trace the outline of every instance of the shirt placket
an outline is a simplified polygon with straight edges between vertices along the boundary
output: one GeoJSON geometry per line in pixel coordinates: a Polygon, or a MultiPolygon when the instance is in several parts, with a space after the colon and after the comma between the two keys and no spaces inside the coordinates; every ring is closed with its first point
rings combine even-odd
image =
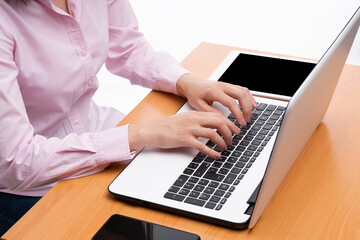
{"type": "MultiPolygon", "coordinates": [[[[84,94],[88,92],[93,91],[97,88],[97,82],[95,76],[95,72],[92,59],[91,53],[87,45],[79,23],[75,19],[71,17],[67,17],[64,21],[70,40],[76,51],[83,65],[85,74],[85,79],[83,91],[84,94]]],[[[76,107],[77,106],[73,106],[69,113],[69,118],[71,125],[73,129],[76,133],[80,133],[85,132],[85,126],[83,122],[80,114],[76,107]]]]}

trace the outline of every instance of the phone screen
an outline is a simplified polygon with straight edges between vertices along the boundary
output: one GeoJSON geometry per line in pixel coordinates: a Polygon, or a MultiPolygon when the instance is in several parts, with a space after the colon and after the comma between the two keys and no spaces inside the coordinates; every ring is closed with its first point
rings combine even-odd
{"type": "Polygon", "coordinates": [[[309,62],[286,59],[240,53],[220,78],[219,81],[227,82],[229,83],[246,87],[253,91],[292,97],[297,90],[310,73],[316,64],[309,62]]]}
{"type": "Polygon", "coordinates": [[[98,232],[95,235],[92,239],[95,240],[171,240],[200,240],[199,236],[195,234],[175,229],[152,223],[128,217],[117,214],[111,216],[98,232]]]}

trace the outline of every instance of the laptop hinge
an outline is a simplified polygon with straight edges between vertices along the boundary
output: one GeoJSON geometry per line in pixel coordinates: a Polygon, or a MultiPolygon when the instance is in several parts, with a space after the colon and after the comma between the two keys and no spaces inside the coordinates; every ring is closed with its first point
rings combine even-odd
{"type": "Polygon", "coordinates": [[[262,181],[260,181],[260,182],[253,192],[251,196],[250,197],[247,202],[249,205],[246,211],[245,210],[245,214],[246,214],[251,216],[254,209],[255,204],[260,188],[262,181]]]}

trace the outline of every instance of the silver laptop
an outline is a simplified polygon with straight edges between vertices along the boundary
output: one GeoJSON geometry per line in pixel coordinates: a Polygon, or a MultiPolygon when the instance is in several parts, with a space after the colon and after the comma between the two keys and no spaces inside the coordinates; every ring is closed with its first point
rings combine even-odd
{"type": "MultiPolygon", "coordinates": [[[[210,78],[215,80],[229,82],[248,87],[256,97],[259,107],[254,109],[251,123],[241,129],[241,133],[233,136],[233,145],[226,151],[221,152],[223,158],[215,160],[193,149],[185,148],[166,150],[149,147],[144,148],[114,180],[107,189],[121,200],[133,202],[141,205],[171,212],[223,226],[238,229],[253,228],[263,211],[285,176],[320,122],[326,112],[359,26],[360,20],[359,8],[318,63],[242,52],[233,52],[223,61],[210,78]]],[[[216,105],[222,112],[237,124],[229,111],[222,106],[216,105]]],[[[190,111],[191,107],[186,103],[178,112],[190,111]]],[[[206,139],[200,139],[211,147],[217,149],[216,145],[206,139]]]]}

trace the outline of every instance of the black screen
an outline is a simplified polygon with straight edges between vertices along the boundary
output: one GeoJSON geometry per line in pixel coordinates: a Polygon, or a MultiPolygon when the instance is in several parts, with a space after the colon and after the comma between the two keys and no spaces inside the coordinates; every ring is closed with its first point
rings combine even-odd
{"type": "Polygon", "coordinates": [[[111,216],[107,222],[103,226],[96,234],[92,239],[95,240],[200,240],[199,236],[194,234],[163,226],[127,217],[120,215],[116,214],[111,216]]]}
{"type": "Polygon", "coordinates": [[[259,56],[241,53],[229,67],[220,78],[219,81],[226,82],[242,86],[254,91],[263,92],[293,97],[294,94],[315,66],[315,64],[306,62],[269,57],[263,56],[259,56]]]}

